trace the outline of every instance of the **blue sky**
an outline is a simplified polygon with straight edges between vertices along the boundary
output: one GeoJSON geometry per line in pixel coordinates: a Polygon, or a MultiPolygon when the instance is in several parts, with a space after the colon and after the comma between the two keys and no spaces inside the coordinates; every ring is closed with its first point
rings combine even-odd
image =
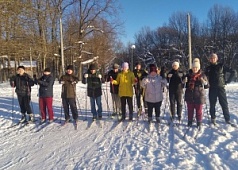
{"type": "Polygon", "coordinates": [[[175,12],[190,12],[199,19],[199,22],[204,22],[207,18],[207,14],[210,8],[215,4],[219,4],[225,6],[231,7],[234,11],[238,12],[238,0],[119,0],[122,8],[122,14],[120,15],[121,19],[124,23],[125,36],[121,36],[121,40],[126,46],[128,42],[134,43],[134,35],[140,31],[144,26],[148,26],[153,30],[159,27],[164,25],[164,23],[168,23],[170,16],[175,12]]]}

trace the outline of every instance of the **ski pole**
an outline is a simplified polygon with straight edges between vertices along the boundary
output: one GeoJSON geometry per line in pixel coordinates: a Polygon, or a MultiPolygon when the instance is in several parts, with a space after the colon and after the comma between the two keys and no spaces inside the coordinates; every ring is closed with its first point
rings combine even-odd
{"type": "MultiPolygon", "coordinates": [[[[85,102],[86,116],[84,120],[84,121],[87,120],[88,114],[87,116],[87,88],[86,86],[85,96],[85,100],[86,102],[85,102]]],[[[85,79],[87,85],[87,76],[85,79]]]]}
{"type": "Polygon", "coordinates": [[[15,91],[14,93],[14,88],[15,84],[14,86],[14,81],[12,81],[12,111],[11,115],[12,119],[12,124],[13,122],[14,116],[13,111],[14,113],[14,95],[15,91]]]}

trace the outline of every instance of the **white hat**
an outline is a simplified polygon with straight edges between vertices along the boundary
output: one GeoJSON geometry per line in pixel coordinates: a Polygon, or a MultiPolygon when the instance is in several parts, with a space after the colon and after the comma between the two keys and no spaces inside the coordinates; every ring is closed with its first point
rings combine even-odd
{"type": "Polygon", "coordinates": [[[176,61],[172,63],[172,67],[175,65],[179,67],[179,62],[176,61]]]}
{"type": "Polygon", "coordinates": [[[128,69],[129,68],[129,64],[126,62],[125,61],[122,65],[122,68],[124,68],[128,69]]]}
{"type": "Polygon", "coordinates": [[[200,69],[200,62],[196,61],[194,61],[192,65],[193,69],[194,67],[198,68],[199,71],[200,69]]]}
{"type": "Polygon", "coordinates": [[[194,58],[193,62],[199,62],[200,64],[200,62],[199,58],[194,58]]]}

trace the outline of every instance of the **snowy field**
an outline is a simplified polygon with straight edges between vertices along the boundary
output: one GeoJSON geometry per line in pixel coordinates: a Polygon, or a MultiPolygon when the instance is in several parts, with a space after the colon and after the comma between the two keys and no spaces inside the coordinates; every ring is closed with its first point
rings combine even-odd
{"type": "MultiPolygon", "coordinates": [[[[91,121],[91,116],[89,102],[85,97],[86,86],[80,83],[77,86],[77,93],[78,97],[77,104],[79,104],[81,109],[78,130],[75,130],[73,124],[69,124],[65,126],[61,126],[61,101],[60,96],[61,90],[61,86],[56,82],[54,86],[54,110],[56,121],[42,128],[38,123],[24,127],[18,126],[8,128],[13,124],[17,123],[21,117],[17,100],[16,95],[13,96],[12,89],[7,83],[0,83],[0,170],[21,170],[25,169],[36,170],[59,170],[96,170],[100,169],[113,170],[141,170],[164,169],[168,170],[175,169],[191,169],[198,170],[202,169],[213,170],[236,170],[238,165],[238,130],[225,124],[220,105],[217,105],[217,120],[219,127],[211,127],[209,124],[208,110],[210,105],[204,106],[203,130],[195,141],[194,137],[196,134],[195,122],[193,128],[188,132],[187,136],[183,138],[186,128],[187,121],[186,116],[187,114],[184,108],[182,123],[179,127],[168,126],[168,106],[165,107],[165,101],[161,107],[162,115],[162,121],[159,128],[154,122],[150,128],[147,122],[140,119],[138,123],[135,121],[130,124],[126,122],[118,124],[116,119],[108,119],[107,114],[111,110],[110,95],[107,91],[109,83],[103,85],[104,92],[102,97],[103,101],[103,111],[102,129],[97,122],[87,129],[91,121]],[[106,101],[107,95],[109,99],[109,109],[106,101]]],[[[226,87],[232,123],[237,123],[238,119],[238,83],[232,83],[226,87]]],[[[32,105],[36,118],[39,118],[39,113],[37,91],[37,85],[32,88],[32,105]]]]}

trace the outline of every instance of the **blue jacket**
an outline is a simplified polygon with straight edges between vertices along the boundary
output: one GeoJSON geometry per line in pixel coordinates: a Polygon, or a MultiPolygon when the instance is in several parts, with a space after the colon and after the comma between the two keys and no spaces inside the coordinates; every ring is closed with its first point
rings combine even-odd
{"type": "Polygon", "coordinates": [[[43,75],[39,80],[38,78],[38,82],[36,83],[38,83],[40,87],[39,90],[39,97],[53,97],[53,88],[54,82],[54,78],[51,74],[49,75],[43,75]]]}

